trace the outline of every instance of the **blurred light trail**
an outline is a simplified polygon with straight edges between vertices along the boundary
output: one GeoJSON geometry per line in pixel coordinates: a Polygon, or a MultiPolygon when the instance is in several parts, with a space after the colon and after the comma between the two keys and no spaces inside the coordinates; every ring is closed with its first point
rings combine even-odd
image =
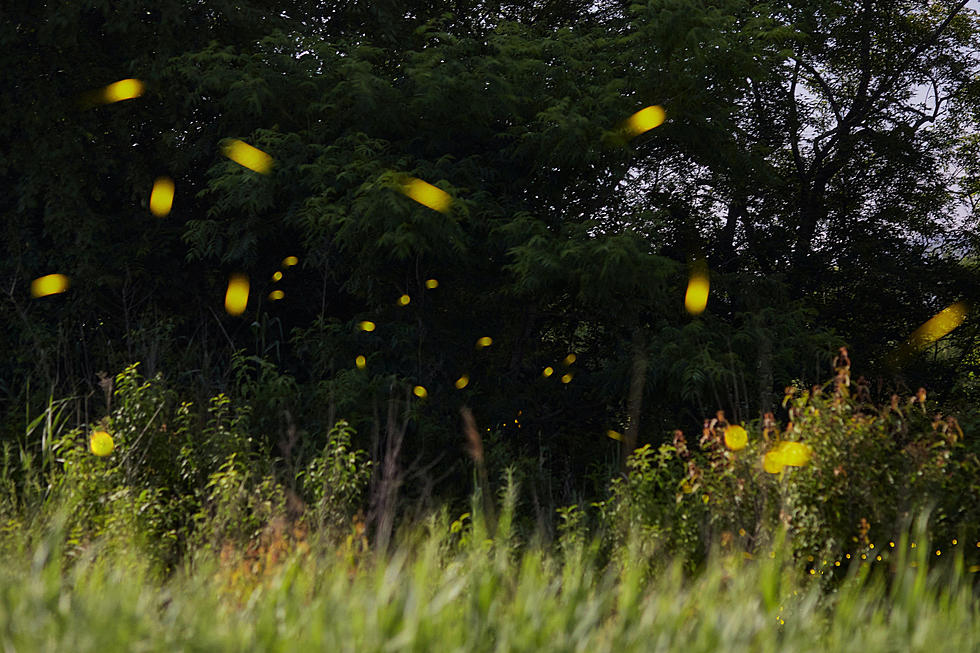
{"type": "Polygon", "coordinates": [[[162,176],[155,180],[151,193],[149,204],[150,211],[157,217],[165,217],[171,212],[175,189],[174,181],[170,177],[162,176]]]}
{"type": "Polygon", "coordinates": [[[31,284],[31,295],[36,298],[65,292],[70,287],[70,281],[68,277],[62,274],[51,274],[34,279],[31,284]]]}
{"type": "Polygon", "coordinates": [[[260,150],[240,140],[234,139],[224,145],[222,151],[226,157],[242,166],[261,174],[268,174],[272,168],[273,162],[272,157],[260,150]]]}
{"type": "Polygon", "coordinates": [[[703,261],[698,261],[693,265],[685,297],[685,308],[687,312],[693,315],[698,315],[704,311],[707,303],[709,291],[709,281],[707,268],[703,261]]]}
{"type": "Polygon", "coordinates": [[[416,178],[410,178],[410,180],[402,186],[402,192],[411,199],[433,210],[444,213],[449,211],[452,202],[452,198],[449,194],[433,185],[416,178]]]}
{"type": "Polygon", "coordinates": [[[228,314],[235,316],[241,315],[245,310],[247,305],[249,293],[249,282],[248,277],[242,274],[234,274],[230,276],[225,297],[225,309],[228,314]]]}

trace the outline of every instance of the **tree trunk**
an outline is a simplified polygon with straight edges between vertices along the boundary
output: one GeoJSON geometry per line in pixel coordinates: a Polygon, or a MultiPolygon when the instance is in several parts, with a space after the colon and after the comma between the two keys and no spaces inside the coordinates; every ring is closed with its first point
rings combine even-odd
{"type": "Polygon", "coordinates": [[[632,338],[632,366],[627,408],[629,422],[626,431],[622,451],[622,467],[625,471],[627,459],[635,449],[638,441],[640,421],[648,364],[644,331],[641,326],[636,326],[633,331],[632,338]]]}

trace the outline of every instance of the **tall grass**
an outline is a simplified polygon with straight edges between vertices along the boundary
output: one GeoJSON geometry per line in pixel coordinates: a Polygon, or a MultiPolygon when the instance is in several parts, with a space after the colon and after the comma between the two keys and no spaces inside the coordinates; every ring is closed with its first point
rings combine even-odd
{"type": "Polygon", "coordinates": [[[539,546],[518,546],[509,532],[498,530],[491,540],[478,524],[461,539],[445,518],[435,518],[402,538],[391,554],[375,555],[353,544],[296,546],[277,563],[259,568],[243,556],[199,556],[166,581],[157,580],[140,560],[113,547],[103,554],[95,547],[68,568],[62,567],[57,527],[35,544],[8,554],[0,568],[0,646],[7,651],[215,651],[505,651],[815,651],[971,651],[980,646],[980,622],[971,574],[954,560],[930,567],[927,548],[920,546],[913,557],[898,558],[891,569],[854,565],[844,582],[828,593],[817,580],[799,576],[797,567],[778,550],[752,560],[715,553],[693,577],[638,538],[609,562],[601,562],[597,542],[571,543],[560,554],[539,546]]]}

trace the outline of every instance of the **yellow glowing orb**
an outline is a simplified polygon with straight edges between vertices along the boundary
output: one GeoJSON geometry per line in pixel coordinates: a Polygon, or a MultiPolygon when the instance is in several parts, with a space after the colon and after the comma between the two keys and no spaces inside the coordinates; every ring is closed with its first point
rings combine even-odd
{"type": "Polygon", "coordinates": [[[745,429],[738,425],[729,425],[724,432],[724,440],[726,445],[729,449],[737,451],[746,447],[747,443],[747,433],[745,429]]]}
{"type": "Polygon", "coordinates": [[[542,376],[546,378],[551,376],[554,372],[554,369],[550,366],[549,366],[543,369],[542,376]]]}
{"type": "Polygon", "coordinates": [[[479,338],[476,342],[476,348],[483,348],[487,347],[491,345],[493,341],[491,337],[486,336],[479,338]]]}
{"type": "Polygon", "coordinates": [[[438,287],[439,283],[436,279],[432,278],[431,278],[427,280],[426,279],[425,285],[427,289],[434,289],[438,287]]]}
{"type": "Polygon", "coordinates": [[[240,274],[234,274],[230,276],[225,297],[225,309],[228,314],[236,316],[242,314],[245,310],[247,305],[249,293],[249,281],[247,276],[240,274]]]}
{"type": "Polygon", "coordinates": [[[376,327],[375,323],[370,321],[363,321],[358,324],[358,327],[362,330],[368,332],[374,331],[376,327]]]}
{"type": "Polygon", "coordinates": [[[569,373],[570,374],[566,374],[561,377],[561,381],[563,384],[567,384],[572,380],[573,376],[573,375],[569,373]]]}
{"type": "Polygon", "coordinates": [[[763,460],[763,467],[765,471],[771,474],[777,474],[781,472],[784,466],[784,463],[782,459],[781,452],[777,450],[771,450],[764,455],[763,460]]]}
{"type": "Polygon", "coordinates": [[[399,306],[407,306],[411,301],[410,295],[404,294],[399,297],[397,301],[399,306]]]}
{"type": "Polygon", "coordinates": [[[261,174],[268,174],[272,168],[273,162],[272,157],[260,150],[240,140],[232,140],[223,147],[223,153],[226,157],[242,166],[261,174]]]}
{"type": "Polygon", "coordinates": [[[31,284],[31,295],[36,298],[65,292],[70,287],[70,281],[68,277],[62,274],[50,274],[33,280],[31,284]]]}
{"type": "Polygon", "coordinates": [[[98,430],[92,433],[90,437],[89,446],[92,453],[101,457],[107,456],[113,452],[114,448],[114,443],[110,434],[105,431],[98,430]]]}
{"type": "Polygon", "coordinates": [[[464,375],[455,381],[454,385],[456,389],[462,389],[466,387],[469,382],[469,377],[466,375],[464,375]]]}
{"type": "Polygon", "coordinates": [[[783,464],[787,466],[800,467],[805,466],[809,461],[812,455],[812,449],[806,444],[801,442],[783,441],[779,446],[780,456],[783,464]]]}
{"type": "Polygon", "coordinates": [[[173,202],[175,187],[174,182],[170,177],[162,176],[155,180],[151,193],[149,204],[149,208],[152,214],[158,217],[164,217],[170,213],[173,202]]]}
{"type": "Polygon", "coordinates": [[[419,385],[413,388],[413,392],[417,397],[422,398],[427,397],[427,391],[423,386],[419,385]]]}
{"type": "Polygon", "coordinates": [[[709,282],[707,274],[703,272],[695,272],[690,278],[685,297],[685,308],[687,312],[693,315],[697,315],[701,313],[705,310],[708,298],[709,290],[709,282]]]}
{"type": "Polygon", "coordinates": [[[298,258],[295,256],[288,256],[282,260],[282,267],[289,267],[294,266],[298,264],[298,258]]]}
{"type": "Polygon", "coordinates": [[[139,79],[124,79],[109,85],[104,88],[102,92],[102,100],[106,103],[112,103],[138,97],[142,95],[144,91],[144,85],[139,79]]]}
{"type": "Polygon", "coordinates": [[[570,354],[564,358],[563,363],[566,365],[570,365],[574,363],[577,359],[576,355],[574,354],[570,354]]]}
{"type": "Polygon", "coordinates": [[[452,202],[451,196],[444,191],[420,179],[412,178],[402,187],[402,191],[406,196],[423,205],[436,211],[445,213],[449,210],[452,202]]]}
{"type": "Polygon", "coordinates": [[[269,295],[269,299],[272,301],[277,301],[283,299],[285,295],[283,290],[273,290],[269,295]]]}
{"type": "Polygon", "coordinates": [[[280,281],[283,277],[283,275],[281,271],[276,271],[272,276],[272,282],[276,282],[280,281]]]}
{"type": "Polygon", "coordinates": [[[611,429],[606,431],[606,436],[617,441],[623,441],[623,437],[621,433],[611,429]]]}
{"type": "Polygon", "coordinates": [[[962,324],[967,316],[969,309],[967,302],[958,302],[946,308],[918,328],[910,337],[908,343],[915,348],[922,348],[941,338],[962,324]]]}
{"type": "Polygon", "coordinates": [[[664,122],[666,117],[664,109],[658,105],[654,105],[643,109],[635,113],[627,119],[625,127],[627,133],[629,137],[634,137],[659,126],[664,122]]]}
{"type": "Polygon", "coordinates": [[[364,369],[366,366],[366,358],[362,355],[358,355],[355,360],[355,363],[358,369],[364,369]]]}

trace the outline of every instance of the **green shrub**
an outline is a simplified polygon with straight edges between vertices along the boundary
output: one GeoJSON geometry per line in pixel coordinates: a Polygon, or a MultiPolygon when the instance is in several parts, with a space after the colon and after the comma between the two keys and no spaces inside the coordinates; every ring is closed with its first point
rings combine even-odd
{"type": "MultiPolygon", "coordinates": [[[[887,558],[918,514],[929,513],[928,534],[940,549],[978,542],[980,478],[977,454],[964,445],[962,432],[955,419],[941,416],[922,390],[908,398],[894,396],[885,405],[873,406],[864,379],[851,383],[848,364],[841,364],[836,379],[807,391],[789,387],[783,403],[788,421],[779,425],[771,415],[747,427],[747,443],[740,442],[739,425],[728,425],[723,414],[706,421],[698,449],[688,449],[684,435],[676,431],[673,444],[654,450],[648,445],[639,449],[630,457],[627,477],[613,480],[610,498],[599,505],[602,518],[617,542],[625,542],[626,534],[640,528],[672,551],[697,562],[714,546],[753,552],[771,544],[777,529],[786,528],[795,558],[817,566],[852,555],[887,558]]],[[[980,547],[967,554],[979,558],[980,547]]]]}

